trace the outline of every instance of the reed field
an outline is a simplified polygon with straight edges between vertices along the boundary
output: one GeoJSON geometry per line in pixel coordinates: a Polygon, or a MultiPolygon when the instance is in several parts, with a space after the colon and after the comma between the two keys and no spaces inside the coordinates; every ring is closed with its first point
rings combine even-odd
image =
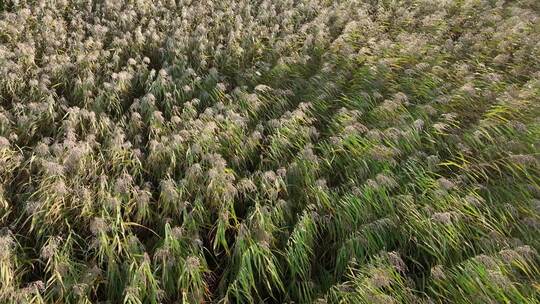
{"type": "Polygon", "coordinates": [[[0,0],[0,304],[67,303],[151,304],[166,303],[341,303],[345,304],[540,303],[540,0],[0,0]]]}

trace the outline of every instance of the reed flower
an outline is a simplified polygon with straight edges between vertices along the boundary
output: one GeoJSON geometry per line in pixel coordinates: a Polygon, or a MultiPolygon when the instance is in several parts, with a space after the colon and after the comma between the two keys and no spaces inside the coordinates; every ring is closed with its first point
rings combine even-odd
{"type": "Polygon", "coordinates": [[[444,280],[446,277],[444,270],[442,265],[436,265],[431,268],[431,275],[434,279],[439,280],[444,280]]]}

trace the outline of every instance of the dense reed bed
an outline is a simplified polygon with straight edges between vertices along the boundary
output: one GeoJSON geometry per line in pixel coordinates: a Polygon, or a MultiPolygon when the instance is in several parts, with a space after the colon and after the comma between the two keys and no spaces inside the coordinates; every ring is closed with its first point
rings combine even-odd
{"type": "Polygon", "coordinates": [[[457,1],[270,0],[8,0],[0,1],[0,303],[534,303],[540,303],[540,158],[540,4],[536,1],[461,0],[457,1]]]}

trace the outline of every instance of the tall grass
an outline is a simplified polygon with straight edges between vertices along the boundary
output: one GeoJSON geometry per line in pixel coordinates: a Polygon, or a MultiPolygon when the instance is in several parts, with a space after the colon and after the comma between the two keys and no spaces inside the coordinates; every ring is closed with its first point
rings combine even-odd
{"type": "Polygon", "coordinates": [[[539,303],[540,163],[538,145],[540,138],[540,7],[537,1],[325,1],[321,0],[277,1],[168,0],[148,1],[0,0],[0,269],[0,303],[539,303]]]}

